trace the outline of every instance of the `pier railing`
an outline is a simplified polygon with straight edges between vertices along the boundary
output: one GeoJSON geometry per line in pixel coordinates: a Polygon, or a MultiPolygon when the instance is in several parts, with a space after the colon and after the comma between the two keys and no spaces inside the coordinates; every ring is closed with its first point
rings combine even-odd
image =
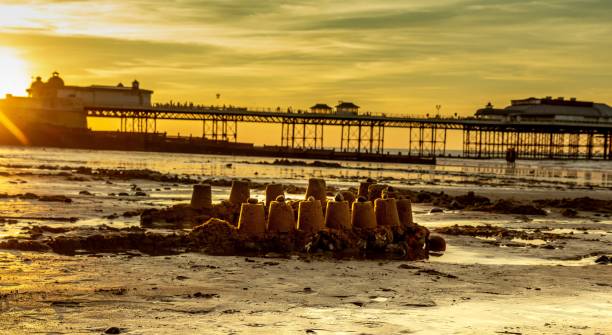
{"type": "Polygon", "coordinates": [[[580,122],[564,120],[503,120],[439,115],[393,114],[362,112],[358,114],[342,113],[314,113],[310,111],[278,108],[251,108],[232,106],[211,106],[158,104],[153,106],[91,106],[85,108],[88,117],[117,118],[121,120],[121,131],[146,132],[157,130],[157,120],[186,120],[202,122],[202,138],[237,142],[238,124],[243,122],[281,124],[281,146],[289,148],[300,148],[323,149],[324,131],[329,126],[339,127],[341,134],[339,149],[355,152],[384,153],[385,128],[405,128],[409,155],[422,157],[445,156],[449,131],[461,131],[464,158],[503,158],[508,149],[515,149],[519,158],[544,159],[612,159],[612,123],[580,122]]]}

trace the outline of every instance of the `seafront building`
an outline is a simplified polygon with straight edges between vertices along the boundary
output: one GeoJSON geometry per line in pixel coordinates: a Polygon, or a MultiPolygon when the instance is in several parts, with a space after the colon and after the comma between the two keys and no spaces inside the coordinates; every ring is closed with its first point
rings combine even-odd
{"type": "Polygon", "coordinates": [[[153,91],[139,88],[139,82],[135,80],[130,87],[125,87],[121,83],[116,86],[103,86],[99,85],[85,86],[79,86],[65,85],[64,81],[56,71],[45,83],[40,76],[36,78],[27,91],[28,97],[20,97],[9,95],[4,99],[0,101],[0,108],[6,117],[19,128],[25,130],[33,126],[43,125],[76,129],[87,129],[87,118],[84,110],[84,106],[109,106],[142,107],[151,106],[151,98],[153,91]]]}
{"type": "Polygon", "coordinates": [[[476,113],[476,117],[484,119],[511,122],[524,122],[528,121],[535,122],[561,122],[612,123],[612,108],[606,104],[589,101],[580,101],[575,98],[567,100],[562,97],[554,99],[551,96],[543,98],[530,98],[518,100],[512,100],[511,105],[501,109],[494,108],[490,103],[483,109],[479,109],[476,113]]]}
{"type": "Polygon", "coordinates": [[[27,90],[30,97],[36,99],[41,98],[78,99],[83,105],[90,106],[127,106],[131,107],[136,106],[151,106],[151,97],[154,91],[141,89],[137,80],[133,80],[131,87],[125,87],[121,82],[116,86],[111,86],[95,85],[83,87],[84,86],[69,86],[64,83],[58,72],[54,72],[52,76],[47,82],[43,82],[40,76],[31,84],[31,88],[27,90]]]}
{"type": "Polygon", "coordinates": [[[345,102],[341,101],[336,107],[336,113],[340,115],[357,115],[360,107],[351,102],[345,102]]]}
{"type": "Polygon", "coordinates": [[[339,104],[335,106],[335,110],[327,104],[322,103],[318,103],[311,107],[310,108],[311,113],[320,114],[326,114],[349,115],[358,115],[358,111],[360,107],[351,102],[340,101],[339,104]]]}
{"type": "Polygon", "coordinates": [[[322,103],[318,103],[316,104],[310,108],[311,112],[311,113],[320,114],[329,114],[333,113],[333,108],[326,104],[322,103]]]}

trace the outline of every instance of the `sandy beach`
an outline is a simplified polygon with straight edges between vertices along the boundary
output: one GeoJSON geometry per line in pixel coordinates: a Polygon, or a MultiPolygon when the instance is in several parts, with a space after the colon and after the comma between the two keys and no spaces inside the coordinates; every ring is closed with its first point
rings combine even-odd
{"type": "Polygon", "coordinates": [[[608,267],[596,265],[572,266],[534,265],[460,264],[434,262],[403,263],[399,262],[347,261],[219,257],[191,254],[168,257],[135,257],[131,255],[107,255],[66,257],[44,254],[2,252],[3,291],[20,291],[5,299],[0,326],[5,334],[83,334],[102,333],[110,327],[117,327],[127,334],[207,333],[230,334],[441,334],[445,333],[556,334],[609,334],[610,286],[612,275],[608,267]]]}
{"type": "MultiPolygon", "coordinates": [[[[612,202],[611,179],[607,163],[592,165],[539,162],[519,163],[514,172],[508,173],[501,162],[450,162],[434,167],[348,164],[344,169],[260,164],[259,159],[246,162],[242,157],[218,159],[204,156],[177,155],[172,170],[154,154],[145,154],[136,162],[127,154],[113,153],[104,158],[94,152],[62,150],[61,160],[56,152],[34,149],[4,149],[0,154],[2,188],[0,241],[31,239],[32,230],[41,227],[68,229],[63,233],[44,232],[42,236],[87,234],[94,230],[140,227],[140,213],[146,209],[162,209],[189,201],[194,182],[249,177],[254,185],[252,196],[262,201],[264,194],[260,186],[275,180],[296,186],[287,198],[304,198],[305,181],[310,177],[325,177],[329,186],[339,190],[357,186],[359,181],[369,177],[411,192],[462,196],[470,190],[493,201],[510,199],[543,211],[544,216],[453,208],[438,195],[430,202],[413,203],[414,220],[446,240],[447,250],[422,261],[335,259],[323,254],[292,253],[251,256],[215,256],[191,252],[153,256],[132,249],[113,252],[81,252],[74,256],[11,249],[0,250],[0,330],[7,334],[192,334],[610,334],[609,313],[612,308],[612,271],[609,265],[596,264],[598,258],[612,254],[611,212],[604,207],[593,212],[578,208],[570,216],[564,208],[538,200],[587,197],[612,202]]],[[[218,181],[213,188],[213,201],[228,198],[229,184],[218,181]]],[[[150,229],[155,232],[189,233],[190,229],[150,229]]]]}

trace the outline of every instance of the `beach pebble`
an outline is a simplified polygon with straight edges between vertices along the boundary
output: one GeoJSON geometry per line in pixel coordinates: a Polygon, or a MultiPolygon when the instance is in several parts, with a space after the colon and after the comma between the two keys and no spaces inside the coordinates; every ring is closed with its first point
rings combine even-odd
{"type": "Polygon", "coordinates": [[[450,210],[451,209],[457,210],[462,209],[465,207],[461,203],[456,200],[452,200],[449,206],[450,210]]]}
{"type": "Polygon", "coordinates": [[[107,334],[120,334],[122,330],[117,327],[110,327],[106,329],[104,333],[107,334]]]}
{"type": "Polygon", "coordinates": [[[577,216],[578,214],[579,213],[575,210],[571,208],[567,208],[562,212],[562,216],[572,218],[577,216]]]}
{"type": "Polygon", "coordinates": [[[446,250],[446,244],[445,239],[438,235],[431,235],[429,239],[429,247],[430,251],[438,252],[442,252],[446,250]]]}

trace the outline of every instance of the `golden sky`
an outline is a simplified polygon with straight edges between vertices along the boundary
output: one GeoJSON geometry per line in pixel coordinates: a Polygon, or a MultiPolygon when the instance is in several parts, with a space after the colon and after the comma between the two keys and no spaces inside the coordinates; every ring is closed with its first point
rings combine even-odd
{"type": "Polygon", "coordinates": [[[0,59],[4,75],[0,82],[0,93],[21,91],[32,75],[48,76],[57,69],[68,83],[77,85],[129,83],[134,79],[140,80],[142,87],[155,90],[154,101],[181,100],[207,104],[216,103],[215,94],[221,93],[220,103],[251,106],[306,108],[317,102],[333,104],[339,100],[352,101],[369,111],[393,114],[417,114],[434,113],[436,104],[442,104],[442,114],[469,115],[489,101],[499,107],[507,105],[510,99],[532,96],[561,96],[611,102],[612,56],[612,2],[608,0],[558,0],[554,1],[476,0],[397,1],[393,0],[296,1],[198,0],[100,0],[96,1],[76,0],[3,0],[0,4],[0,59]]]}

